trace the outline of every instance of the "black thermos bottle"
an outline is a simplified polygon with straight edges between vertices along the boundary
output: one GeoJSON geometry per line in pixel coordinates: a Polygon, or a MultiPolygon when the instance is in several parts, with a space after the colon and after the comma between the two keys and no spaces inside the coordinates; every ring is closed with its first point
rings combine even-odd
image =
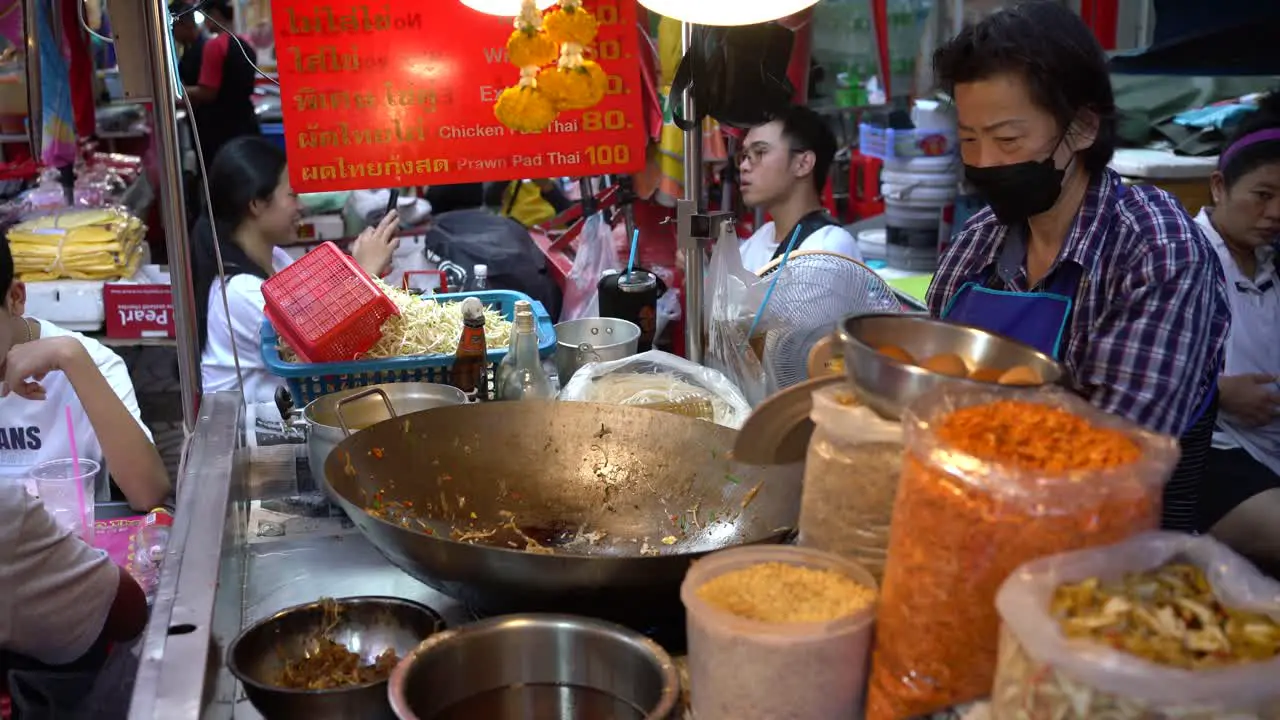
{"type": "Polygon", "coordinates": [[[657,300],[666,290],[665,285],[656,274],[637,268],[629,273],[612,270],[606,271],[598,283],[600,316],[626,320],[637,325],[641,331],[638,347],[640,353],[651,349],[655,340],[656,306],[657,300]]]}

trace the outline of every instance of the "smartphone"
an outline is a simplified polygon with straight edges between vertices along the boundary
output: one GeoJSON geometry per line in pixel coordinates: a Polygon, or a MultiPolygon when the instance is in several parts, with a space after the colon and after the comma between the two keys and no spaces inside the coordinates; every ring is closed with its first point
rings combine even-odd
{"type": "Polygon", "coordinates": [[[389,198],[386,206],[380,211],[372,211],[366,217],[367,224],[371,227],[377,227],[388,214],[393,210],[397,208],[400,193],[399,189],[391,189],[389,192],[389,198]]]}

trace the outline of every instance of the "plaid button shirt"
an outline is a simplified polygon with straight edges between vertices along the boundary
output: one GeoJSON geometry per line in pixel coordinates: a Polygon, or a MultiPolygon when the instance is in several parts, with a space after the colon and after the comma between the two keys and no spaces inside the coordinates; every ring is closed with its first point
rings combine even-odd
{"type": "Polygon", "coordinates": [[[1016,277],[1002,278],[994,270],[1010,229],[998,222],[988,207],[972,218],[945,254],[926,297],[931,311],[936,317],[965,283],[972,281],[1002,290],[1024,292],[1044,290],[1066,262],[1078,265],[1081,277],[1061,356],[1075,389],[1099,408],[1128,418],[1151,429],[1176,436],[1188,429],[1217,378],[1230,321],[1224,274],[1213,248],[1175,197],[1149,186],[1130,186],[1121,197],[1119,176],[1109,169],[1091,184],[1057,259],[1037,286],[1028,288],[1024,261],[1016,277]]]}

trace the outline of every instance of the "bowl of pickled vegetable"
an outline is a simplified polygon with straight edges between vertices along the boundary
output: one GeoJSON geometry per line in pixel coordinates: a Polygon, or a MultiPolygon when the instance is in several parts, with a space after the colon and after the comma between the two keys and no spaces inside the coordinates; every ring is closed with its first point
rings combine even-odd
{"type": "Polygon", "coordinates": [[[399,598],[367,596],[322,600],[287,608],[246,628],[231,644],[227,652],[227,669],[241,682],[250,701],[266,720],[293,718],[320,720],[351,718],[374,720],[394,718],[388,698],[387,681],[396,664],[426,638],[445,628],[441,616],[426,606],[399,598]]]}
{"type": "Polygon", "coordinates": [[[1063,367],[1054,358],[1018,341],[977,327],[948,322],[924,315],[883,313],[851,316],[840,322],[838,333],[844,352],[844,370],[860,399],[883,417],[898,419],[903,409],[918,397],[944,383],[961,383],[990,388],[999,386],[1030,387],[1053,385],[1064,377],[1063,367]]]}

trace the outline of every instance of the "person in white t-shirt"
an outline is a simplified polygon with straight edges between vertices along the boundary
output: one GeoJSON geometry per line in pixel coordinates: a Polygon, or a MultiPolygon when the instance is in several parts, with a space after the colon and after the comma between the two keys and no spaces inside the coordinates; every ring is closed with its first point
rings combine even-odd
{"type": "Polygon", "coordinates": [[[0,403],[0,483],[22,483],[32,467],[49,460],[69,459],[72,452],[65,411],[70,407],[78,455],[106,466],[132,508],[146,512],[162,504],[172,491],[167,471],[142,420],[128,368],[115,353],[92,339],[41,320],[25,317],[26,286],[15,278],[13,260],[7,240],[0,238],[0,403]]]}
{"type": "Polygon", "coordinates": [[[763,209],[772,218],[739,246],[744,266],[748,271],[756,272],[784,253],[793,233],[800,227],[795,249],[831,251],[862,261],[862,256],[854,238],[824,211],[820,200],[837,148],[836,140],[825,119],[805,106],[793,106],[780,117],[751,129],[745,138],[738,162],[742,197],[746,206],[763,209]]]}
{"type": "MultiPolygon", "coordinates": [[[[204,393],[238,389],[237,357],[247,402],[270,402],[283,381],[267,371],[261,355],[260,332],[264,317],[263,281],[292,262],[281,246],[294,244],[302,210],[288,178],[285,152],[262,137],[248,136],[233,140],[220,150],[207,175],[215,224],[205,216],[198,221],[194,233],[193,274],[204,393]],[[226,279],[225,305],[218,268],[214,229],[226,279]]],[[[399,243],[395,235],[399,216],[393,209],[376,228],[368,228],[353,242],[352,253],[360,267],[376,278],[390,267],[392,255],[399,243]]]]}
{"type": "Polygon", "coordinates": [[[125,569],[115,565],[104,551],[94,549],[54,521],[39,499],[30,496],[20,484],[0,482],[0,587],[5,588],[0,594],[0,689],[7,685],[16,718],[77,717],[113,643],[132,641],[143,631],[148,615],[145,594],[125,569]]]}

